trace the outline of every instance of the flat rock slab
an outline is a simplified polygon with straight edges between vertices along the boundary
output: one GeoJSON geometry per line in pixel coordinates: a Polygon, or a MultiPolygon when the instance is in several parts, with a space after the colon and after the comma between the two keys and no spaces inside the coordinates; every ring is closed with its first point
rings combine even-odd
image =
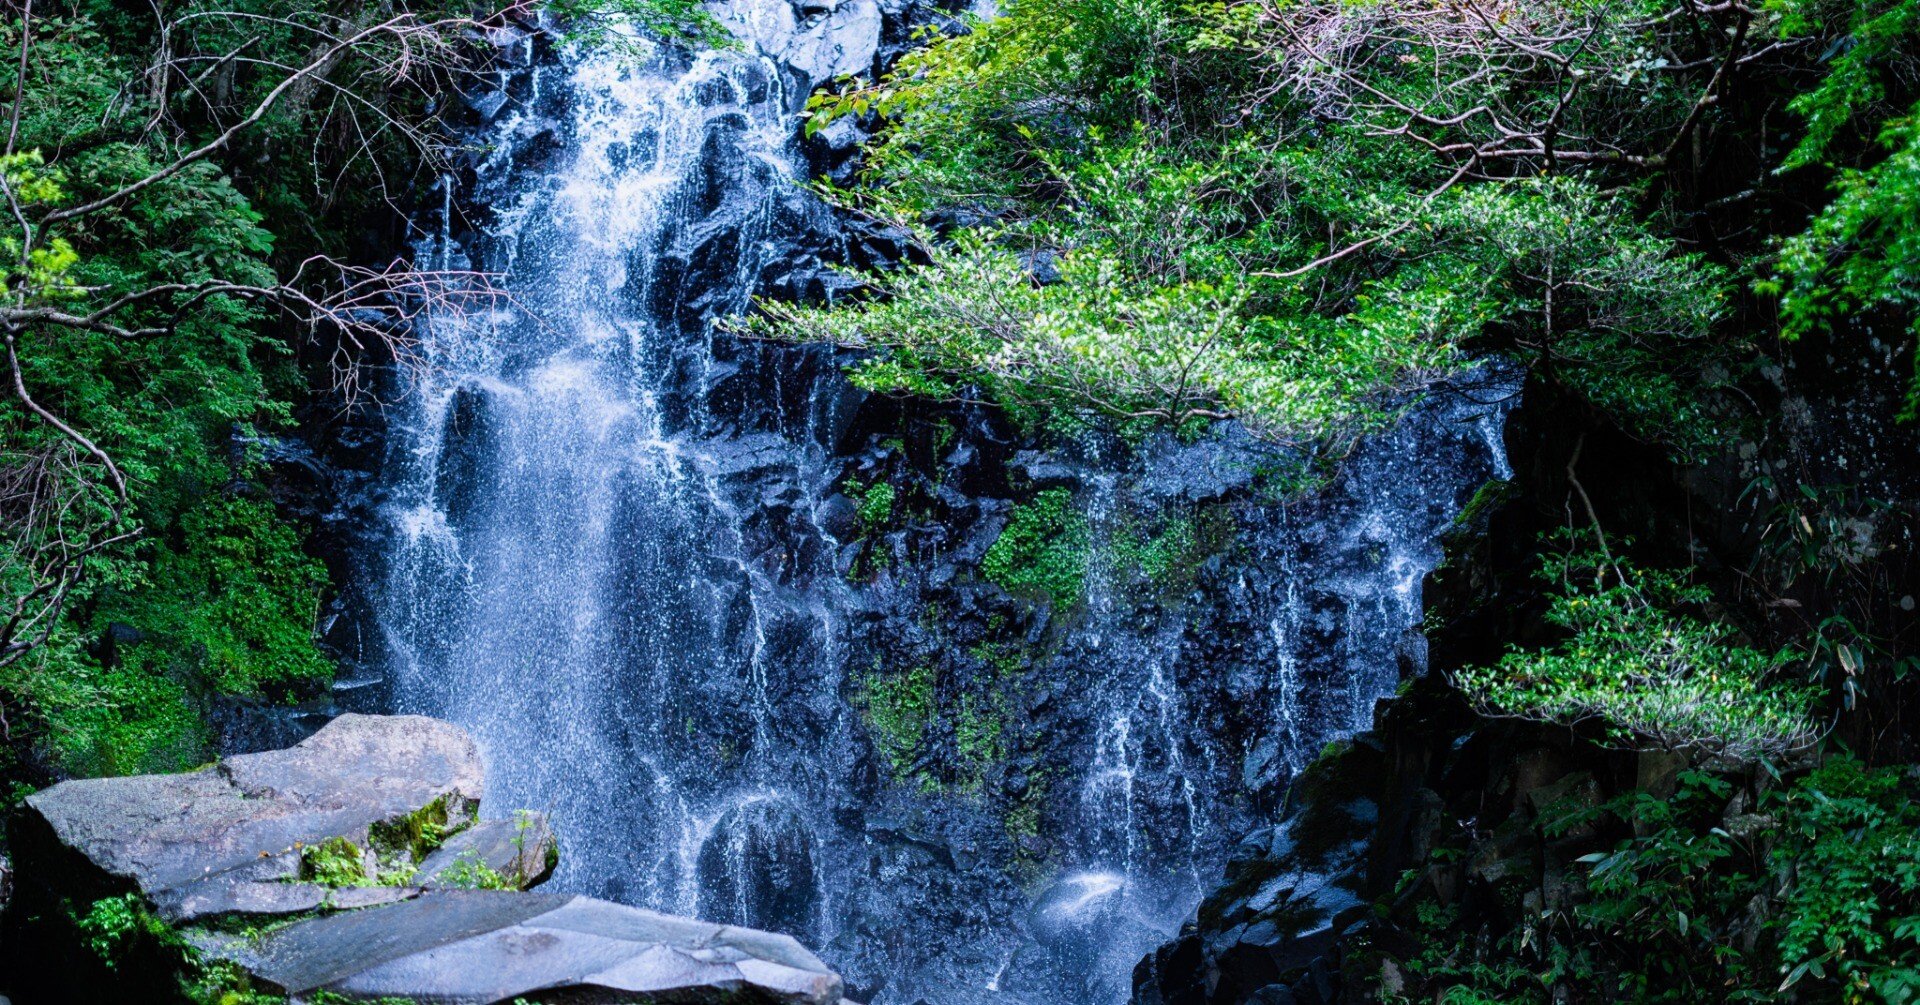
{"type": "Polygon", "coordinates": [[[842,982],[816,957],[788,936],[679,918],[584,897],[519,892],[435,891],[402,903],[305,921],[267,935],[256,945],[230,948],[222,953],[298,1003],[322,992],[359,1000],[397,998],[460,1005],[552,1000],[570,1003],[630,1003],[634,1001],[727,1001],[829,1005],[841,1002],[842,982]]]}
{"type": "Polygon", "coordinates": [[[483,763],[474,741],[453,725],[424,717],[342,715],[302,743],[285,750],[237,756],[192,773],[67,781],[27,798],[26,807],[64,845],[112,877],[133,881],[167,919],[178,922],[223,913],[277,913],[310,908],[328,896],[326,890],[287,882],[298,877],[300,849],[340,836],[364,845],[370,826],[400,819],[444,798],[450,824],[470,822],[483,792],[483,763]]]}

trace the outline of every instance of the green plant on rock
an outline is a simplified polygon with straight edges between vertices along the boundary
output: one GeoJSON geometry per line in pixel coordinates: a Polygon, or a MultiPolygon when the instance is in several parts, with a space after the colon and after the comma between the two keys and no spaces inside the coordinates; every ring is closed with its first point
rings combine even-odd
{"type": "Polygon", "coordinates": [[[287,998],[283,995],[255,989],[251,975],[232,961],[217,960],[204,962],[198,968],[192,968],[183,980],[183,992],[187,1000],[197,1005],[285,1005],[287,998]]]}
{"type": "Polygon", "coordinates": [[[1012,848],[1012,854],[1007,866],[1009,872],[1025,881],[1036,879],[1041,873],[1044,855],[1037,848],[1044,828],[1044,809],[1049,788],[1048,771],[1044,768],[1029,778],[1026,789],[1008,803],[1003,814],[1003,830],[1012,848]]]}
{"type": "Polygon", "coordinates": [[[1196,513],[1167,516],[1155,522],[1132,518],[1123,519],[1100,550],[1099,560],[1119,587],[1150,591],[1164,597],[1175,597],[1194,588],[1200,565],[1209,555],[1217,554],[1229,547],[1234,533],[1233,517],[1224,507],[1209,507],[1196,513]]]}
{"type": "Polygon", "coordinates": [[[990,668],[998,680],[1006,680],[1019,674],[1027,668],[1027,657],[1024,647],[1017,643],[1001,641],[983,641],[968,648],[967,653],[990,668]]]}
{"type": "Polygon", "coordinates": [[[438,877],[442,885],[465,889],[488,890],[517,890],[521,887],[515,878],[494,869],[474,850],[460,853],[438,877]]]}
{"type": "Polygon", "coordinates": [[[1000,761],[1004,755],[1002,738],[1005,730],[1005,719],[997,696],[978,698],[973,695],[962,695],[954,721],[955,743],[959,769],[963,777],[963,787],[970,791],[978,791],[987,770],[1000,761]]]}
{"type": "Polygon", "coordinates": [[[110,968],[116,966],[132,941],[141,937],[168,938],[173,936],[172,930],[148,909],[143,898],[137,892],[93,901],[85,913],[76,919],[76,925],[83,934],[89,949],[110,968]]]}
{"type": "Polygon", "coordinates": [[[1546,649],[1513,648],[1496,667],[1466,668],[1455,673],[1455,683],[1488,713],[1570,724],[1589,719],[1602,720],[1621,743],[1649,742],[1670,750],[1699,752],[1739,759],[1776,757],[1811,746],[1819,733],[1812,719],[1814,690],[1782,677],[1798,655],[1789,649],[1768,653],[1740,645],[1734,628],[1693,612],[1711,599],[1706,588],[1689,584],[1684,573],[1644,569],[1613,556],[1598,535],[1590,546],[1575,538],[1543,557],[1542,579],[1556,586],[1544,618],[1565,631],[1564,641],[1546,649]]]}
{"type": "Polygon", "coordinates": [[[874,670],[860,680],[857,701],[875,745],[897,783],[903,783],[921,774],[923,787],[933,780],[916,771],[916,764],[937,714],[934,669],[921,664],[898,674],[887,674],[876,663],[874,670]]]}
{"type": "Polygon", "coordinates": [[[865,487],[853,479],[849,479],[842,485],[842,491],[854,502],[856,515],[863,533],[872,534],[883,530],[892,520],[897,491],[889,481],[881,480],[865,487]]]}
{"type": "Polygon", "coordinates": [[[382,860],[397,858],[416,863],[442,846],[446,839],[464,829],[471,820],[471,805],[467,806],[465,814],[457,814],[450,802],[458,798],[443,795],[412,812],[392,820],[376,822],[369,827],[369,845],[382,860]]]}
{"type": "Polygon", "coordinates": [[[367,866],[367,853],[354,843],[343,837],[332,837],[318,844],[301,849],[300,880],[334,888],[363,887],[377,885],[367,866]]]}
{"type": "Polygon", "coordinates": [[[1056,610],[1063,611],[1076,605],[1082,596],[1087,568],[1090,530],[1086,518],[1074,509],[1071,491],[1053,488],[1014,508],[1007,525],[982,559],[981,570],[983,577],[1013,594],[1046,598],[1056,610]]]}

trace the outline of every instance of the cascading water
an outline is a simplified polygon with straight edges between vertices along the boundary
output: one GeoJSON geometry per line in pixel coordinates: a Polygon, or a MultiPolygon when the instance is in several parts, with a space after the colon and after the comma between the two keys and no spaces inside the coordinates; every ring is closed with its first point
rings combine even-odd
{"type": "Polygon", "coordinates": [[[1439,398],[1357,452],[1332,487],[1287,505],[1258,498],[1264,447],[1239,441],[1153,447],[1116,460],[1073,450],[1067,460],[1096,550],[1079,614],[1036,626],[1047,660],[1007,687],[1036,740],[990,773],[996,791],[1024,793],[1020,817],[1005,799],[887,780],[856,693],[888,632],[923,632],[932,600],[993,591],[912,562],[872,584],[848,581],[845,534],[818,518],[849,467],[842,438],[860,401],[819,352],[744,344],[714,333],[705,320],[742,309],[791,251],[789,232],[819,213],[799,188],[795,110],[835,57],[798,57],[792,39],[825,30],[786,0],[737,0],[725,8],[752,42],[736,50],[691,55],[635,42],[616,52],[568,51],[517,72],[469,178],[447,180],[449,207],[467,205],[472,232],[448,225],[430,249],[444,264],[503,273],[515,310],[436,321],[423,335],[421,376],[394,421],[383,485],[384,537],[375,597],[392,709],[443,716],[473,730],[489,756],[492,805],[546,808],[564,843],[556,886],[671,911],[789,931],[814,944],[865,994],[885,1002],[1122,1002],[1134,962],[1190,913],[1270,791],[1328,740],[1363,727],[1397,678],[1396,653],[1420,616],[1418,581],[1439,559],[1435,538],[1484,479],[1501,475],[1498,406],[1439,398]],[[1229,498],[1236,530],[1194,578],[1192,597],[1141,602],[1097,556],[1136,514],[1229,498]]]}

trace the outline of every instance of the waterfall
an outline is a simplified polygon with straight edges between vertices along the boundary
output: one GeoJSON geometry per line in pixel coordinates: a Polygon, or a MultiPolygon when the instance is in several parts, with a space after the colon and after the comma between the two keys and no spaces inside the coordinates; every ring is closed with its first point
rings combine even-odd
{"type": "Polygon", "coordinates": [[[848,467],[840,437],[859,402],[823,352],[740,343],[705,322],[743,309],[818,211],[802,189],[795,111],[828,59],[799,72],[781,34],[808,30],[784,0],[739,0],[726,6],[750,40],[735,50],[690,54],[630,39],[619,51],[574,48],[514,73],[507,103],[476,139],[472,170],[446,180],[444,226],[427,250],[444,265],[502,273],[516,303],[489,314],[438,319],[423,332],[417,376],[393,415],[381,488],[383,527],[372,594],[391,710],[443,716],[473,731],[489,758],[489,804],[547,810],[563,841],[556,888],[798,934],[878,1002],[1123,1002],[1133,962],[1190,914],[1264,797],[1329,741],[1364,726],[1397,679],[1396,653],[1420,617],[1419,580],[1440,558],[1436,538],[1482,481],[1502,473],[1499,406],[1439,397],[1357,451],[1330,488],[1300,499],[1258,499],[1262,445],[1230,437],[1197,445],[1163,444],[1119,462],[1092,450],[1069,456],[1097,545],[1131,512],[1200,495],[1199,480],[1237,485],[1235,544],[1197,572],[1208,598],[1141,605],[1094,562],[1083,613],[1051,625],[1049,662],[1019,686],[1049,755],[1002,774],[1046,798],[1028,835],[989,796],[921,791],[876,778],[868,727],[851,699],[873,627],[912,621],[945,579],[905,568],[877,585],[848,581],[841,540],[816,517],[848,467]],[[1012,860],[1022,841],[1044,847],[1033,862],[1012,860]]]}

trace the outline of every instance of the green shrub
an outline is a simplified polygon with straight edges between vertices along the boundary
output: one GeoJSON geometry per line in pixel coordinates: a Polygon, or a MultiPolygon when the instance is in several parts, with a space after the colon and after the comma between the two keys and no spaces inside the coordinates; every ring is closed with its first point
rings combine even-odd
{"type": "Polygon", "coordinates": [[[1790,650],[1767,653],[1738,644],[1734,628],[1686,610],[1706,604],[1710,598],[1705,588],[1688,583],[1683,573],[1642,569],[1609,555],[1601,550],[1570,549],[1543,557],[1542,579],[1557,585],[1544,618],[1568,633],[1555,647],[1536,650],[1514,647],[1496,667],[1466,668],[1455,673],[1455,683],[1488,713],[1570,724],[1599,718],[1623,744],[1649,742],[1670,750],[1703,752],[1739,759],[1774,757],[1809,746],[1818,734],[1811,715],[1816,694],[1810,687],[1781,680],[1796,654],[1790,650]]]}
{"type": "MultiPolygon", "coordinates": [[[[869,348],[854,380],[872,389],[948,398],[972,388],[1011,410],[1114,424],[1156,423],[1184,430],[1229,416],[1274,439],[1322,447],[1336,457],[1354,437],[1392,422],[1406,398],[1471,366],[1471,350],[1493,341],[1589,399],[1637,433],[1688,454],[1713,449],[1721,432],[1706,389],[1751,343],[1721,329],[1735,287],[1727,269],[1681,249],[1608,166],[1659,160],[1647,154],[1611,156],[1681,126],[1691,104],[1645,68],[1648,52],[1673,43],[1658,3],[1627,3],[1566,27],[1592,44],[1566,47],[1562,72],[1612,84],[1564,93],[1502,58],[1500,32],[1445,43],[1411,7],[1379,3],[1232,3],[1010,0],[996,18],[935,42],[878,82],[854,80],[812,100],[810,129],[847,114],[880,114],[861,190],[828,194],[916,232],[929,264],[864,277],[880,296],[816,308],[769,302],[747,326],[761,335],[869,348]],[[1493,166],[1468,181],[1457,157],[1468,147],[1500,147],[1473,98],[1490,91],[1537,113],[1564,103],[1583,128],[1614,124],[1608,156],[1493,166]],[[936,232],[921,221],[957,209],[985,222],[973,230],[936,232]],[[1425,108],[1441,137],[1411,141],[1402,108],[1425,108]],[[1035,283],[1031,261],[1046,253],[1059,280],[1035,283]]],[[[1566,12],[1533,4],[1525,17],[1556,23],[1566,12]]]]}
{"type": "Polygon", "coordinates": [[[1851,757],[1836,757],[1790,788],[1770,793],[1762,808],[1780,819],[1773,874],[1786,880],[1777,931],[1786,987],[1831,975],[1852,1000],[1904,1003],[1920,1001],[1920,801],[1920,769],[1911,767],[1870,770],[1851,757]]]}
{"type": "Polygon", "coordinates": [[[214,495],[180,515],[178,538],[155,547],[144,567],[120,581],[102,606],[101,618],[134,624],[150,637],[158,657],[181,661],[212,690],[223,694],[259,695],[263,688],[300,682],[319,684],[331,677],[332,665],[314,646],[313,633],[321,591],[327,580],[324,565],[304,552],[299,533],[279,518],[268,502],[247,498],[214,495]]]}
{"type": "Polygon", "coordinates": [[[892,519],[896,497],[896,490],[890,482],[882,480],[864,488],[856,481],[849,479],[841,488],[855,504],[857,518],[863,532],[871,534],[883,530],[892,519]]]}
{"type": "MultiPolygon", "coordinates": [[[[1582,833],[1626,835],[1563,866],[1555,855],[1544,866],[1559,876],[1562,903],[1540,911],[1509,903],[1503,929],[1483,912],[1469,919],[1460,906],[1421,901],[1404,924],[1422,947],[1407,959],[1407,973],[1441,1000],[1539,1005],[1562,998],[1554,988],[1644,1005],[1780,1001],[1904,1005],[1920,999],[1920,809],[1911,798],[1916,779],[1909,768],[1872,770],[1843,755],[1783,785],[1760,773],[1742,778],[1696,770],[1682,771],[1667,796],[1636,789],[1596,806],[1575,799],[1543,807],[1538,827],[1561,856],[1582,833]]],[[[1459,850],[1439,849],[1435,861],[1459,850]]]]}

